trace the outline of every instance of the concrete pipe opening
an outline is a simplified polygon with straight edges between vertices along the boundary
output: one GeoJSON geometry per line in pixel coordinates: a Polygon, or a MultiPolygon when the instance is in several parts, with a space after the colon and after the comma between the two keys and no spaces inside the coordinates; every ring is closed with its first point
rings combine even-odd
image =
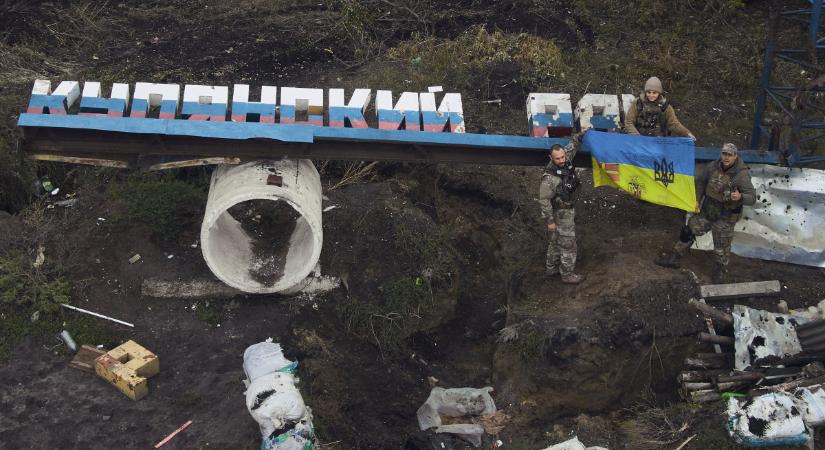
{"type": "Polygon", "coordinates": [[[228,285],[245,292],[254,293],[273,293],[287,290],[304,280],[317,264],[323,243],[321,200],[322,195],[320,176],[310,160],[281,160],[277,161],[258,161],[237,166],[219,165],[213,173],[201,233],[202,251],[207,265],[217,277],[228,285]]]}

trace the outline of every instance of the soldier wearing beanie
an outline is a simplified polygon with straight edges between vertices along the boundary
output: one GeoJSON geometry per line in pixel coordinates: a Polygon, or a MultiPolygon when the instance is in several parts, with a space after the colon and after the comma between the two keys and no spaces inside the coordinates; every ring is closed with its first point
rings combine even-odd
{"type": "Polygon", "coordinates": [[[672,253],[656,260],[656,264],[666,267],[677,268],[682,255],[689,249],[696,237],[711,231],[717,267],[715,274],[716,281],[725,281],[734,228],[741,215],[743,205],[752,206],[755,202],[756,198],[748,168],[738,156],[738,149],[734,144],[726,143],[721,150],[720,159],[706,164],[698,170],[695,179],[698,214],[692,216],[682,228],[679,241],[675,245],[672,253]]]}
{"type": "Polygon", "coordinates": [[[695,136],[685,127],[681,123],[676,116],[674,109],[663,95],[663,88],[660,79],[656,77],[650,77],[645,84],[644,90],[636,101],[631,104],[625,118],[625,133],[649,136],[672,136],[689,137],[695,140],[695,136]]]}

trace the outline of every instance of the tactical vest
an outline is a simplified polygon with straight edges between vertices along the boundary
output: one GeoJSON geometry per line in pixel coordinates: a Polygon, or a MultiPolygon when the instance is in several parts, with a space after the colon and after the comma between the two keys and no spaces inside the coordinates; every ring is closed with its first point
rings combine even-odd
{"type": "Polygon", "coordinates": [[[563,209],[568,209],[573,207],[574,201],[574,194],[580,185],[580,181],[576,174],[572,162],[568,161],[565,166],[560,168],[553,164],[548,165],[546,172],[561,179],[556,187],[555,194],[552,201],[554,208],[563,209]]]}
{"type": "Polygon", "coordinates": [[[714,168],[708,179],[705,194],[715,200],[722,202],[730,201],[730,196],[734,188],[733,182],[729,175],[717,165],[714,165],[714,168]]]}
{"type": "Polygon", "coordinates": [[[732,179],[727,172],[723,170],[719,164],[715,164],[707,182],[705,193],[706,198],[702,208],[706,210],[706,215],[715,216],[710,218],[714,220],[719,217],[727,217],[733,214],[738,214],[742,212],[742,207],[741,203],[731,207],[729,203],[731,200],[731,193],[736,189],[732,179]]]}
{"type": "Polygon", "coordinates": [[[667,126],[664,113],[669,104],[667,99],[655,106],[648,106],[650,102],[645,102],[641,97],[637,99],[637,117],[634,124],[641,135],[648,136],[668,136],[669,132],[667,126]]]}

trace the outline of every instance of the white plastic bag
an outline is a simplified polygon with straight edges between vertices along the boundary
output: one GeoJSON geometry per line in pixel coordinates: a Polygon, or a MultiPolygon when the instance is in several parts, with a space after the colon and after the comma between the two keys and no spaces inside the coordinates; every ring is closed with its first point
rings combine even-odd
{"type": "Polygon", "coordinates": [[[602,447],[586,447],[577,437],[573,437],[573,438],[567,441],[557,444],[551,446],[544,449],[545,450],[608,450],[602,447]]]}
{"type": "Polygon", "coordinates": [[[437,433],[448,433],[453,434],[469,442],[474,446],[477,447],[481,446],[481,440],[484,433],[484,429],[481,425],[475,424],[453,424],[449,425],[443,425],[436,427],[434,431],[437,433]]]}
{"type": "Polygon", "coordinates": [[[289,422],[297,422],[305,415],[306,409],[301,395],[296,386],[296,379],[291,373],[275,372],[254,379],[248,387],[246,393],[246,404],[250,413],[259,425],[263,437],[267,438],[274,432],[282,428],[289,422]]]}
{"type": "Polygon", "coordinates": [[[426,430],[432,427],[436,427],[442,425],[441,415],[451,417],[489,415],[496,412],[495,404],[489,392],[493,391],[493,387],[475,388],[459,388],[447,389],[434,387],[427,400],[417,411],[418,422],[421,430],[426,430]]]}
{"type": "Polygon", "coordinates": [[[284,357],[280,344],[272,342],[272,338],[268,338],[267,340],[250,346],[245,350],[243,367],[249,383],[260,377],[274,372],[281,371],[292,373],[298,364],[290,361],[284,357]]]}

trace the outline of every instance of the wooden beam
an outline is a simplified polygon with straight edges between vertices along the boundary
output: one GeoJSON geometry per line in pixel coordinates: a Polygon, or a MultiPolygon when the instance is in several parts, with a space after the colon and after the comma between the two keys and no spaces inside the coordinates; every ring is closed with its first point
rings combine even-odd
{"type": "Polygon", "coordinates": [[[733,318],[731,314],[721,311],[702,302],[698,301],[694,299],[690,299],[688,303],[696,308],[706,315],[716,320],[729,324],[733,324],[733,318]]]}
{"type": "MultiPolygon", "coordinates": [[[[700,332],[698,336],[698,340],[702,342],[725,345],[734,345],[735,341],[734,338],[727,336],[721,336],[704,332],[700,332]]],[[[722,353],[721,352],[716,353],[722,353]]]]}
{"type": "Polygon", "coordinates": [[[240,163],[240,158],[234,157],[211,157],[207,158],[191,159],[167,162],[150,165],[147,170],[152,171],[189,167],[217,164],[229,164],[236,165],[240,163]]]}
{"type": "Polygon", "coordinates": [[[709,285],[700,286],[700,295],[707,300],[727,299],[734,298],[751,297],[777,295],[781,292],[781,284],[777,279],[770,281],[749,282],[741,283],[709,285]]]}
{"type": "Polygon", "coordinates": [[[130,165],[127,161],[81,157],[70,156],[49,154],[36,153],[25,155],[29,159],[43,161],[67,163],[117,168],[126,168],[130,165]]]}

